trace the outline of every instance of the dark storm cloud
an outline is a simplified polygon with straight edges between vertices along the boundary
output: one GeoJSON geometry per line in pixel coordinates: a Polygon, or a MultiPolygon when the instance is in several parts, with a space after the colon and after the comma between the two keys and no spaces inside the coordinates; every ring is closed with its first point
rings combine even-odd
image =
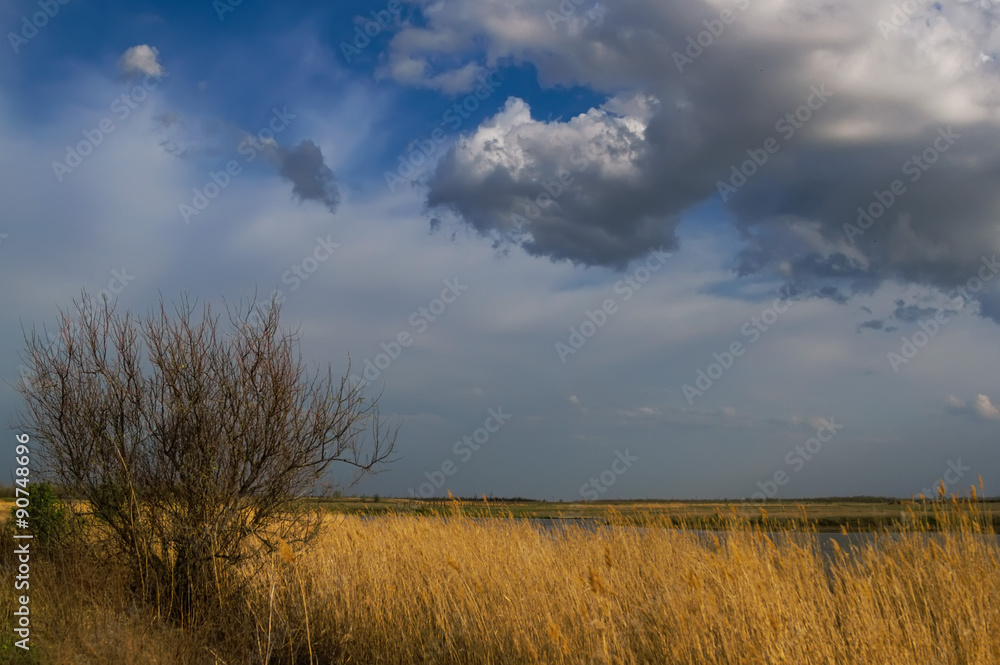
{"type": "MultiPolygon", "coordinates": [[[[674,230],[687,208],[714,199],[723,201],[745,241],[736,263],[738,274],[780,274],[797,293],[846,301],[851,295],[872,292],[888,279],[950,290],[975,275],[981,260],[998,250],[1000,153],[998,68],[993,55],[1000,43],[996,9],[960,1],[929,4],[901,26],[884,23],[893,10],[890,0],[811,3],[809,15],[781,15],[777,2],[733,3],[731,21],[701,49],[687,47],[721,13],[717,5],[626,0],[551,25],[543,3],[522,0],[507,7],[504,22],[495,3],[461,3],[467,11],[430,14],[428,30],[467,35],[469,39],[449,42],[446,50],[453,56],[476,39],[486,43],[492,58],[507,56],[534,64],[544,85],[583,85],[610,94],[608,105],[564,122],[535,120],[518,99],[454,147],[429,181],[428,206],[450,209],[482,234],[508,237],[531,253],[591,265],[620,266],[658,244],[674,245],[674,230]],[[573,178],[558,196],[552,183],[567,171],[573,178]],[[585,167],[574,169],[573,157],[593,153],[585,167]],[[515,219],[534,203],[537,208],[532,219],[515,219]],[[516,19],[520,28],[516,34],[501,27],[516,19]]],[[[435,47],[398,40],[390,58],[420,58],[435,55],[435,47]]],[[[983,314],[997,319],[996,280],[980,293],[983,314]]]]}

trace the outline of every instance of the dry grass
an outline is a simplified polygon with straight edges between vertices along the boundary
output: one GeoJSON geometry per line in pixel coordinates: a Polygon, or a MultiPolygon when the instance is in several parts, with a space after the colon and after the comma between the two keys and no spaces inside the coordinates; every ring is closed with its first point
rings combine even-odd
{"type": "MultiPolygon", "coordinates": [[[[918,517],[903,534],[881,537],[879,545],[828,560],[813,536],[771,538],[736,516],[725,534],[703,536],[647,523],[646,528],[602,527],[545,531],[526,521],[394,516],[371,519],[337,516],[306,552],[283,547],[253,581],[242,603],[213,628],[180,630],[157,619],[151,610],[134,607],[112,572],[67,562],[39,564],[31,576],[38,662],[281,663],[527,663],[842,664],[996,665],[1000,660],[1000,550],[994,537],[986,537],[976,505],[952,502],[937,510],[947,529],[932,536],[918,517]]],[[[4,569],[0,609],[11,619],[12,575],[4,569]]]]}

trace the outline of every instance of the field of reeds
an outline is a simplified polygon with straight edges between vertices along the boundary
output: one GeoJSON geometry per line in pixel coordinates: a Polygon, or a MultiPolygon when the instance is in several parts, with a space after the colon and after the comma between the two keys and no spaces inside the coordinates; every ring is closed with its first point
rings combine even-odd
{"type": "MultiPolygon", "coordinates": [[[[766,513],[753,522],[735,509],[705,521],[706,532],[677,529],[677,522],[662,512],[609,525],[544,526],[526,520],[476,517],[466,509],[443,516],[329,516],[322,534],[305,549],[280,548],[212,620],[195,626],[169,622],[129,593],[124,572],[98,553],[70,549],[31,561],[32,651],[16,649],[9,627],[0,640],[0,661],[48,663],[435,663],[446,664],[555,663],[996,665],[1000,658],[1000,547],[976,501],[942,501],[909,506],[909,516],[858,550],[819,547],[825,537],[804,521],[781,534],[770,533],[766,513]]],[[[2,558],[0,608],[7,626],[13,625],[15,563],[6,553],[2,558]]]]}

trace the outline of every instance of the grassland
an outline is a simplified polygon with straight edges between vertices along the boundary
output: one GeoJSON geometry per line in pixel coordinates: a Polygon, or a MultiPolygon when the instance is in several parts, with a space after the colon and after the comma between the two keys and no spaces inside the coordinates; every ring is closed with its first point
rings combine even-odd
{"type": "MultiPolygon", "coordinates": [[[[769,527],[776,530],[801,528],[803,524],[820,532],[870,532],[889,527],[915,514],[935,529],[935,502],[879,497],[866,497],[772,500],[763,503],[744,501],[653,500],[634,501],[554,502],[525,499],[468,498],[464,499],[416,499],[361,497],[325,497],[311,500],[310,505],[334,515],[377,516],[444,516],[458,513],[466,516],[511,519],[568,520],[607,525],[641,522],[681,528],[701,528],[706,521],[734,513],[752,525],[763,523],[762,510],[766,513],[769,527]]],[[[1000,498],[980,500],[978,508],[984,519],[1000,532],[1000,498]]],[[[13,504],[13,498],[4,498],[0,487],[0,522],[6,519],[13,504]]]]}
{"type": "MultiPolygon", "coordinates": [[[[682,527],[698,528],[705,520],[734,513],[753,524],[762,522],[762,508],[767,512],[769,527],[778,529],[800,528],[804,515],[808,526],[824,532],[871,532],[909,518],[912,512],[934,525],[933,502],[871,497],[769,501],[765,503],[713,501],[639,501],[549,502],[523,499],[501,500],[492,499],[438,500],[345,497],[320,499],[315,502],[333,514],[358,515],[403,515],[428,516],[452,514],[457,508],[463,515],[554,520],[585,520],[601,524],[627,523],[637,521],[682,527]]],[[[1000,531],[1000,498],[979,503],[983,516],[1000,531]]]]}
{"type": "MultiPolygon", "coordinates": [[[[385,663],[498,664],[502,663],[829,664],[997,665],[1000,654],[1000,549],[979,503],[951,502],[901,506],[906,515],[886,535],[856,551],[823,555],[810,517],[793,523],[791,513],[780,523],[785,530],[812,537],[767,536],[780,528],[757,507],[752,521],[739,505],[727,507],[700,526],[720,529],[713,536],[672,528],[624,528],[618,525],[642,516],[644,527],[677,526],[669,514],[635,506],[631,518],[602,506],[608,526],[566,520],[564,529],[541,528],[529,519],[475,519],[480,504],[435,506],[443,515],[412,514],[423,507],[384,501],[366,507],[388,510],[377,518],[352,513],[367,506],[346,500],[328,509],[322,536],[302,550],[284,547],[253,574],[239,598],[205,626],[182,626],[167,621],[129,595],[125,572],[100,552],[67,551],[33,561],[31,594],[34,647],[27,655],[14,648],[8,631],[0,642],[0,660],[7,662],[71,663],[385,663]]],[[[9,625],[12,619],[14,562],[3,556],[0,609],[9,625]]],[[[698,509],[716,513],[712,504],[697,504],[698,509]]]]}

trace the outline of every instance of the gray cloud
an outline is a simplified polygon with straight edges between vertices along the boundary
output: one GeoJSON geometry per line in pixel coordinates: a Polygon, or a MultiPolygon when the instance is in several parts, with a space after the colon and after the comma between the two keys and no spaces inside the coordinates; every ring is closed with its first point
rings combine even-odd
{"type": "Polygon", "coordinates": [[[938,309],[933,307],[923,307],[913,304],[908,305],[902,300],[896,300],[895,304],[896,306],[893,315],[896,319],[904,323],[916,323],[921,320],[931,318],[937,313],[938,309]]]}
{"type": "Polygon", "coordinates": [[[331,169],[326,165],[320,148],[312,140],[303,140],[293,149],[281,147],[278,151],[279,166],[278,173],[293,185],[293,192],[300,201],[316,201],[323,204],[331,213],[335,213],[340,201],[340,195],[337,180],[331,169]]]}
{"type": "Polygon", "coordinates": [[[878,319],[866,321],[858,325],[857,332],[861,332],[864,329],[879,330],[883,330],[885,326],[883,321],[878,319]]]}
{"type": "MultiPolygon", "coordinates": [[[[594,265],[624,266],[627,261],[662,245],[666,251],[677,245],[672,231],[679,219],[652,189],[640,164],[645,147],[642,135],[643,115],[619,116],[611,104],[565,123],[532,121],[529,107],[522,100],[510,98],[500,113],[444,158],[429,183],[428,206],[450,208],[484,235],[529,233],[521,243],[530,254],[594,265]]],[[[650,115],[649,99],[636,98],[627,101],[638,114],[650,115]]]]}
{"type": "MultiPolygon", "coordinates": [[[[481,42],[491,61],[504,56],[536,66],[542,85],[583,85],[608,94],[608,104],[563,122],[532,120],[528,106],[516,99],[447,154],[429,181],[428,206],[451,210],[479,232],[519,242],[529,253],[583,264],[620,267],[655,244],[674,245],[674,229],[690,207],[722,198],[745,243],[735,263],[738,274],[780,275],[799,295],[815,295],[843,302],[890,279],[949,290],[975,276],[982,257],[1000,249],[997,232],[1000,197],[994,185],[1000,172],[1000,88],[995,54],[1000,43],[998,9],[960,1],[929,4],[898,29],[887,23],[892,1],[812,2],[809,12],[789,16],[778,1],[733,4],[734,20],[699,53],[687,47],[721,11],[707,2],[667,5],[649,0],[625,0],[550,26],[544,3],[525,0],[499,5],[467,1],[459,12],[427,12],[421,40],[410,39],[407,27],[393,41],[389,59],[476,56],[469,45],[481,42]],[[528,224],[510,221],[566,170],[575,180],[528,224]],[[589,150],[594,153],[585,168],[574,171],[574,162],[589,150]],[[762,151],[769,137],[778,150],[762,151]],[[431,39],[428,34],[449,34],[452,39],[431,39]]],[[[996,303],[996,280],[980,296],[984,302],[996,303]]],[[[996,320],[1000,308],[991,304],[980,311],[996,320]]],[[[429,79],[445,72],[427,69],[429,79]]]]}
{"type": "Polygon", "coordinates": [[[237,146],[243,146],[261,154],[267,163],[271,164],[280,176],[292,184],[294,196],[301,202],[315,201],[325,206],[331,213],[335,213],[341,199],[337,177],[326,163],[320,147],[313,141],[308,139],[300,141],[294,148],[285,147],[274,137],[262,138],[230,123],[209,119],[191,122],[175,111],[155,116],[156,130],[166,137],[161,143],[165,150],[177,157],[205,157],[215,159],[227,158],[232,155],[237,146]]]}

